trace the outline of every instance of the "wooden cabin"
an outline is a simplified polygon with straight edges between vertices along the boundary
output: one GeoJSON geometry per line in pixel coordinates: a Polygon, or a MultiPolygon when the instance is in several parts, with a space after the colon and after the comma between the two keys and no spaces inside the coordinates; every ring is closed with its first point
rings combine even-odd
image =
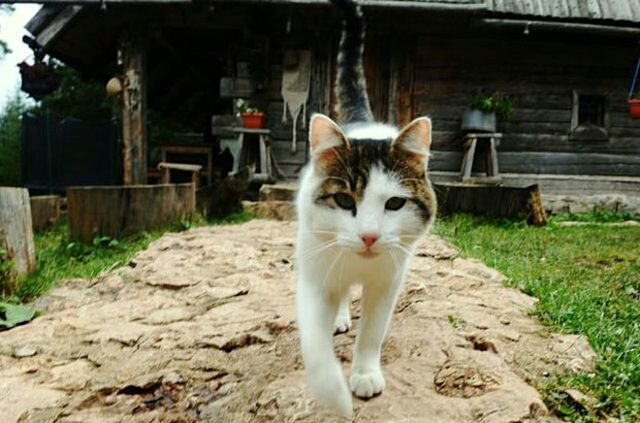
{"type": "MultiPolygon", "coordinates": [[[[457,179],[461,165],[460,118],[476,91],[501,91],[513,100],[514,114],[497,125],[503,135],[498,151],[500,172],[505,180],[526,183],[534,182],[558,191],[640,191],[640,122],[629,118],[626,99],[639,54],[640,24],[640,0],[548,1],[466,0],[361,0],[368,26],[365,57],[367,80],[374,113],[378,119],[403,124],[420,115],[432,116],[434,133],[430,168],[433,179],[457,179]],[[596,129],[584,132],[584,124],[596,129]]],[[[233,93],[266,111],[266,128],[271,129],[273,154],[286,177],[294,179],[309,156],[304,122],[312,112],[332,113],[332,86],[341,17],[326,0],[213,0],[193,2],[182,0],[117,1],[75,0],[70,4],[48,1],[26,27],[49,53],[90,76],[106,81],[114,75],[135,75],[135,85],[130,93],[134,106],[124,108],[123,127],[125,183],[145,182],[147,141],[146,108],[192,123],[200,131],[203,144],[211,141],[211,116],[232,113],[233,93]],[[296,150],[292,152],[292,118],[283,121],[282,80],[289,52],[302,50],[311,53],[306,119],[298,119],[296,150]]]]}

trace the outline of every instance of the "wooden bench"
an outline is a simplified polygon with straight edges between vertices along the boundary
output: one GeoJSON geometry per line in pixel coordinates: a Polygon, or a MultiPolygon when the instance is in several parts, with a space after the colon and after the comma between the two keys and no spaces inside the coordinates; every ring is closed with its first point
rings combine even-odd
{"type": "Polygon", "coordinates": [[[158,170],[162,171],[161,182],[164,184],[170,184],[170,174],[171,170],[183,171],[187,172],[191,172],[191,181],[197,189],[198,185],[199,174],[204,166],[199,165],[189,164],[174,163],[164,162],[160,162],[158,165],[158,170]]]}

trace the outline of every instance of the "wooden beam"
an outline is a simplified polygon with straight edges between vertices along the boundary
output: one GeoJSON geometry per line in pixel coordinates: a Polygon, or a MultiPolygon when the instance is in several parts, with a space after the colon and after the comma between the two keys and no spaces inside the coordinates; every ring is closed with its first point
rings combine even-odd
{"type": "Polygon", "coordinates": [[[54,19],[65,6],[63,5],[46,5],[41,8],[27,23],[24,28],[33,35],[37,35],[52,19],[54,19]]]}
{"type": "Polygon", "coordinates": [[[76,5],[74,6],[69,6],[60,11],[58,15],[49,22],[36,37],[36,42],[41,46],[45,47],[55,40],[81,12],[84,7],[76,5]]]}
{"type": "Polygon", "coordinates": [[[104,3],[119,4],[156,4],[161,3],[161,4],[184,3],[192,3],[192,0],[44,0],[3,0],[2,3],[15,4],[35,4],[56,5],[67,5],[71,4],[76,5],[99,5],[104,3]]]}
{"type": "Polygon", "coordinates": [[[124,78],[122,98],[123,102],[122,119],[123,163],[123,181],[125,185],[140,184],[146,183],[147,165],[147,151],[148,145],[146,126],[147,92],[147,42],[146,33],[139,29],[132,29],[126,33],[122,45],[123,74],[124,78]]]}

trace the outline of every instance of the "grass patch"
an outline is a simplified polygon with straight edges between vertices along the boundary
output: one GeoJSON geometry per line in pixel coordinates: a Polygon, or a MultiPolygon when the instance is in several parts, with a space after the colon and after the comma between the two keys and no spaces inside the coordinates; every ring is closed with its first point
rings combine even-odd
{"type": "Polygon", "coordinates": [[[640,221],[640,215],[630,212],[617,213],[615,212],[604,210],[594,210],[588,213],[574,214],[576,213],[559,214],[552,217],[552,221],[558,222],[565,221],[573,221],[595,223],[611,223],[627,221],[640,221]]]}
{"type": "Polygon", "coordinates": [[[34,238],[36,252],[37,266],[36,270],[18,283],[19,287],[8,297],[4,297],[5,301],[16,303],[29,301],[43,294],[53,286],[58,280],[73,278],[82,278],[91,279],[104,272],[127,264],[135,253],[146,248],[152,242],[168,231],[184,231],[196,226],[244,223],[254,218],[254,214],[243,211],[219,220],[206,221],[200,217],[190,220],[181,221],[162,229],[144,232],[118,240],[105,237],[96,237],[91,246],[69,240],[68,225],[63,222],[58,226],[40,234],[36,234],[34,238]]]}
{"type": "MultiPolygon", "coordinates": [[[[549,225],[541,228],[528,226],[520,222],[495,222],[464,216],[439,221],[435,231],[459,247],[463,254],[477,258],[506,275],[510,284],[541,300],[534,313],[554,330],[585,335],[600,357],[595,374],[579,374],[563,376],[541,387],[552,410],[558,415],[572,421],[599,421],[608,416],[619,418],[623,421],[640,421],[640,227],[628,226],[591,225],[576,227],[558,226],[553,223],[566,218],[552,218],[549,225]],[[561,388],[572,387],[598,399],[597,405],[589,411],[577,407],[571,403],[561,388]]],[[[583,218],[590,222],[603,217],[592,214],[583,218]]],[[[626,219],[606,216],[608,222],[626,219]]]]}

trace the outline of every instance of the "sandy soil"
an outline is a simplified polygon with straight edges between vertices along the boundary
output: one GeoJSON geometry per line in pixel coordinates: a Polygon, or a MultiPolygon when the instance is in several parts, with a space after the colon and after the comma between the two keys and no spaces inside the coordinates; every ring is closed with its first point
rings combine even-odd
{"type": "MultiPolygon", "coordinates": [[[[68,280],[36,303],[45,313],[30,324],[0,333],[0,421],[56,422],[197,421],[222,422],[331,422],[339,419],[314,405],[305,389],[294,319],[295,277],[292,258],[295,223],[257,220],[242,225],[199,228],[177,234],[166,234],[124,267],[92,281],[68,280]]],[[[432,235],[421,244],[396,311],[384,350],[383,362],[388,386],[382,395],[368,401],[355,400],[355,422],[486,422],[553,421],[532,383],[556,372],[589,370],[595,356],[582,337],[548,333],[528,314],[536,300],[502,284],[503,276],[478,262],[457,258],[456,250],[432,235]]],[[[358,320],[358,298],[354,292],[354,329],[335,338],[336,350],[348,371],[358,320]]]]}

